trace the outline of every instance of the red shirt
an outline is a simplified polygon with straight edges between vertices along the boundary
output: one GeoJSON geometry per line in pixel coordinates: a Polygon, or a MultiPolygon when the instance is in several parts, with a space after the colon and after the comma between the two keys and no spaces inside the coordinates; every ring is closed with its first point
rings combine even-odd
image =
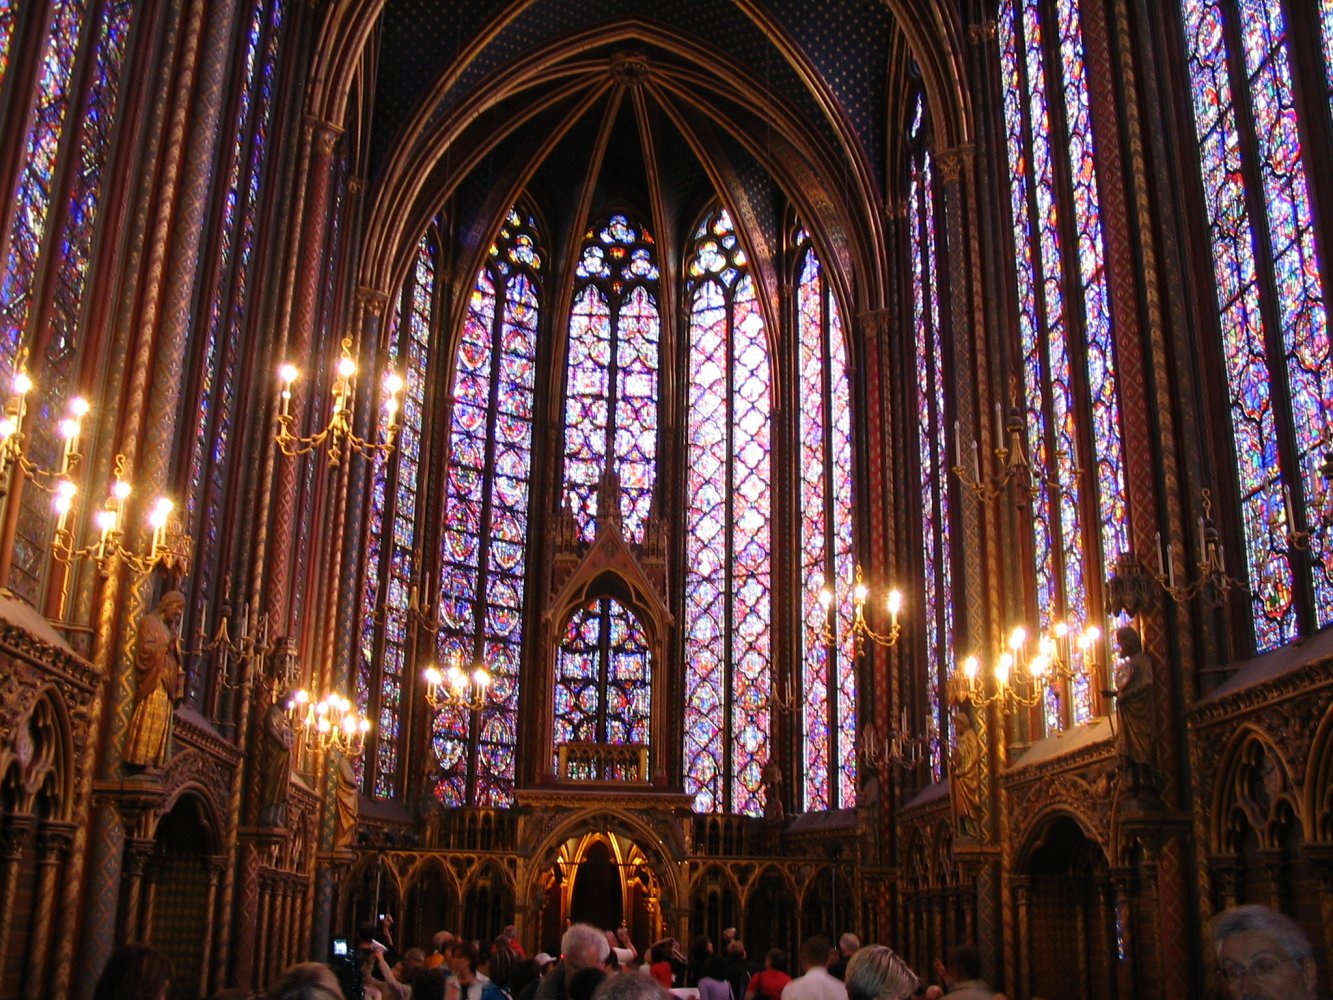
{"type": "Polygon", "coordinates": [[[650,972],[653,978],[666,989],[670,990],[673,986],[673,976],[671,963],[668,961],[656,962],[650,966],[650,972]]]}
{"type": "Polygon", "coordinates": [[[784,988],[791,980],[791,976],[784,972],[773,969],[767,968],[752,977],[747,993],[752,990],[757,1000],[779,1000],[784,988]]]}

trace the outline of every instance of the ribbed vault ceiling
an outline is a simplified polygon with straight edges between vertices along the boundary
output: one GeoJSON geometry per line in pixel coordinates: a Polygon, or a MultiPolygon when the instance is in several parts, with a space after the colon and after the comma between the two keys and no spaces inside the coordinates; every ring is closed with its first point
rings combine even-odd
{"type": "MultiPolygon", "coordinates": [[[[668,251],[679,246],[699,210],[719,195],[750,234],[759,261],[779,246],[784,207],[792,205],[845,274],[863,284],[879,273],[883,197],[880,189],[889,119],[886,95],[902,92],[901,80],[890,81],[897,30],[882,0],[511,0],[388,0],[381,14],[367,160],[375,198],[369,236],[370,281],[387,289],[405,264],[405,254],[428,219],[448,203],[464,247],[457,266],[465,272],[492,237],[505,207],[522,193],[543,213],[556,259],[566,256],[590,215],[625,208],[641,216],[668,251]]],[[[860,287],[856,299],[875,301],[879,290],[860,287]]],[[[761,276],[771,297],[776,295],[776,278],[761,276]]]]}

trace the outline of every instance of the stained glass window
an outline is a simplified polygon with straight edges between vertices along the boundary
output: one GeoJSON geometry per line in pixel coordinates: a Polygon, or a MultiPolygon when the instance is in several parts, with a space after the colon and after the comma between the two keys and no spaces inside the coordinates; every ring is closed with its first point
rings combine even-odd
{"type": "MultiPolygon", "coordinates": [[[[1106,569],[1128,546],[1126,496],[1117,382],[1092,131],[1078,0],[1004,0],[998,22],[1019,308],[1018,324],[1024,379],[1018,416],[1024,428],[1024,445],[1037,473],[1032,503],[1035,603],[1040,629],[1050,635],[1064,625],[1076,630],[1092,623],[1106,569]]],[[[1093,691],[1081,672],[1066,690],[1050,688],[1042,712],[1047,733],[1092,717],[1093,691]]],[[[1083,667],[1077,646],[1067,653],[1075,669],[1083,667]]]]}
{"type": "Polygon", "coordinates": [[[573,305],[569,323],[565,405],[564,498],[575,517],[582,539],[590,541],[596,534],[598,484],[609,470],[620,476],[620,514],[626,539],[641,542],[644,526],[653,504],[657,454],[659,345],[658,272],[655,244],[648,232],[621,215],[613,215],[603,226],[590,228],[585,234],[575,278],[573,305]]]}
{"type": "MultiPolygon", "coordinates": [[[[648,745],[651,704],[651,654],[643,626],[631,610],[610,597],[595,599],[575,611],[566,623],[556,656],[554,710],[554,741],[556,745],[578,742],[644,746],[648,745]]],[[[587,777],[615,777],[611,774],[591,774],[587,777]]]]}
{"type": "Polygon", "coordinates": [[[209,627],[201,618],[217,597],[219,556],[224,550],[221,519],[229,477],[233,423],[239,366],[242,362],[247,325],[251,320],[250,278],[265,167],[284,5],[262,0],[251,7],[240,60],[242,71],[222,171],[216,249],[208,271],[207,312],[200,326],[204,332],[198,350],[198,394],[186,407],[185,419],[193,429],[185,507],[196,538],[201,541],[200,552],[219,555],[200,560],[191,590],[195,631],[209,627]]]}
{"type": "MultiPolygon", "coordinates": [[[[28,360],[41,390],[26,429],[26,455],[46,469],[58,466],[63,443],[55,431],[67,398],[72,395],[80,339],[77,335],[90,268],[93,237],[101,205],[113,123],[118,105],[121,71],[128,43],[133,3],[118,0],[94,17],[85,5],[56,5],[50,27],[64,37],[49,36],[41,69],[11,237],[6,270],[0,278],[0,315],[8,328],[0,352],[0,373],[10,371],[18,343],[40,355],[28,360]],[[74,86],[76,58],[93,60],[93,73],[79,92],[74,86]],[[54,271],[41,294],[36,277],[54,263],[54,271]]],[[[42,491],[28,489],[22,496],[11,581],[14,590],[33,600],[49,533],[50,504],[42,491]]]]}
{"type": "Polygon", "coordinates": [[[14,0],[0,0],[0,85],[3,85],[9,61],[9,53],[15,18],[14,0]]]}
{"type": "MultiPolygon", "coordinates": [[[[427,378],[433,334],[433,317],[436,292],[436,243],[430,230],[418,242],[389,341],[389,364],[404,380],[396,446],[390,456],[376,455],[371,473],[367,547],[362,589],[361,661],[357,673],[359,706],[373,720],[371,792],[380,799],[397,795],[400,779],[403,700],[409,643],[409,606],[420,568],[417,548],[419,480],[427,378]]],[[[391,419],[387,408],[381,408],[377,433],[382,438],[391,419]]],[[[372,382],[371,393],[382,396],[388,389],[372,382]]]]}
{"type": "Polygon", "coordinates": [[[695,811],[726,811],[762,815],[761,772],[770,755],[771,723],[769,708],[772,663],[771,490],[771,379],[765,327],[745,256],[726,210],[712,214],[697,228],[688,265],[688,291],[691,304],[688,379],[685,538],[685,698],[684,743],[686,790],[695,796],[695,811]]]}
{"type": "Polygon", "coordinates": [[[854,806],[856,793],[856,720],[855,647],[851,631],[854,564],[852,517],[852,448],[848,362],[839,306],[826,280],[821,263],[806,232],[797,233],[797,369],[799,404],[799,581],[802,605],[801,711],[804,808],[815,811],[854,806]],[[817,597],[826,584],[837,593],[830,617],[817,597]],[[826,628],[831,628],[832,642],[825,638],[826,628]]]}
{"type": "Polygon", "coordinates": [[[945,685],[954,665],[953,583],[951,557],[948,439],[945,411],[946,387],[940,322],[938,248],[936,236],[936,202],[933,165],[924,134],[924,103],[919,97],[909,137],[911,157],[908,193],[908,221],[912,282],[912,301],[918,433],[918,493],[922,516],[923,617],[926,628],[925,669],[929,714],[934,723],[929,750],[931,771],[935,780],[942,779],[945,751],[942,734],[947,733],[947,719],[943,717],[945,685]]]}
{"type": "Polygon", "coordinates": [[[1320,21],[1326,76],[1331,101],[1333,101],[1333,0],[1320,0],[1320,21]]]}
{"type": "Polygon", "coordinates": [[[492,676],[490,698],[483,709],[445,708],[435,716],[432,744],[440,767],[435,793],[445,805],[509,806],[513,793],[527,545],[536,358],[542,269],[545,259],[532,215],[512,209],[477,276],[462,329],[456,357],[441,558],[440,600],[445,628],[438,650],[442,663],[456,662],[465,669],[480,659],[492,676]]]}
{"type": "MultiPolygon", "coordinates": [[[[1230,0],[1181,0],[1204,201],[1210,226],[1223,357],[1230,390],[1230,409],[1256,648],[1267,651],[1296,638],[1304,615],[1308,626],[1321,627],[1333,619],[1333,554],[1323,533],[1312,536],[1310,569],[1288,557],[1289,515],[1319,496],[1318,466],[1328,446],[1333,397],[1325,299],[1307,176],[1307,148],[1302,145],[1285,11],[1280,0],[1248,0],[1239,8],[1230,0]],[[1308,587],[1314,608],[1302,608],[1296,594],[1308,587]]],[[[1330,37],[1330,4],[1321,10],[1326,47],[1330,37]]]]}

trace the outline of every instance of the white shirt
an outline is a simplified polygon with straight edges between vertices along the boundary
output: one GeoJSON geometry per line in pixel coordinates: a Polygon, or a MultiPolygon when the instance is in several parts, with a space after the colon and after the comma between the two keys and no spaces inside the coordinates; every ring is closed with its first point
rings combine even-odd
{"type": "Polygon", "coordinates": [[[844,984],[829,974],[824,966],[816,966],[806,971],[804,975],[794,979],[785,986],[780,1000],[847,1000],[847,992],[844,984]]]}

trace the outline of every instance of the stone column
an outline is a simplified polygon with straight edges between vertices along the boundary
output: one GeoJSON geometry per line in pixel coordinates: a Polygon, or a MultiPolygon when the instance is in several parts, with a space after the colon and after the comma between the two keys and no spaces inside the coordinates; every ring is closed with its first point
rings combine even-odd
{"type": "MultiPolygon", "coordinates": [[[[305,119],[307,155],[306,194],[297,227],[297,243],[288,250],[297,265],[291,273],[293,296],[286,339],[286,356],[309,363],[318,312],[333,177],[334,153],[342,129],[328,122],[305,119]]],[[[278,464],[271,514],[271,540],[268,563],[268,611],[272,625],[283,635],[297,634],[290,617],[291,605],[290,582],[298,465],[292,460],[281,460],[278,464]]],[[[293,387],[291,405],[295,428],[301,428],[306,415],[308,393],[319,389],[297,382],[293,387]]]]}
{"type": "Polygon", "coordinates": [[[1030,879],[1022,876],[1012,876],[1011,883],[1017,920],[1015,944],[1017,951],[1017,983],[1006,983],[1008,990],[1015,995],[1022,995],[1027,992],[1031,983],[1030,895],[1030,879]]]}
{"type": "Polygon", "coordinates": [[[75,824],[70,822],[49,822],[39,827],[37,835],[38,865],[35,909],[28,949],[28,960],[25,981],[33,997],[45,997],[52,937],[52,925],[55,904],[58,898],[57,878],[73,841],[75,824]]]}
{"type": "Polygon", "coordinates": [[[271,923],[272,895],[272,875],[267,872],[261,872],[259,878],[259,894],[257,911],[259,932],[256,942],[254,967],[257,971],[258,981],[254,985],[260,988],[266,987],[268,980],[268,963],[271,952],[269,931],[271,923]]]}
{"type": "Polygon", "coordinates": [[[223,876],[228,866],[229,859],[225,856],[214,856],[208,859],[208,886],[206,908],[206,919],[200,964],[199,996],[209,996],[213,992],[210,988],[210,969],[212,954],[214,947],[214,934],[217,923],[217,904],[219,889],[223,876]]]}
{"type": "Polygon", "coordinates": [[[154,841],[144,838],[129,838],[125,844],[122,878],[125,903],[119,925],[119,943],[123,945],[138,940],[142,930],[141,926],[143,886],[143,880],[148,860],[156,848],[154,841]]]}
{"type": "Polygon", "coordinates": [[[34,821],[30,815],[10,815],[0,830],[0,973],[3,973],[3,963],[9,954],[9,942],[13,923],[19,866],[23,851],[29,846],[33,835],[34,821]]]}

